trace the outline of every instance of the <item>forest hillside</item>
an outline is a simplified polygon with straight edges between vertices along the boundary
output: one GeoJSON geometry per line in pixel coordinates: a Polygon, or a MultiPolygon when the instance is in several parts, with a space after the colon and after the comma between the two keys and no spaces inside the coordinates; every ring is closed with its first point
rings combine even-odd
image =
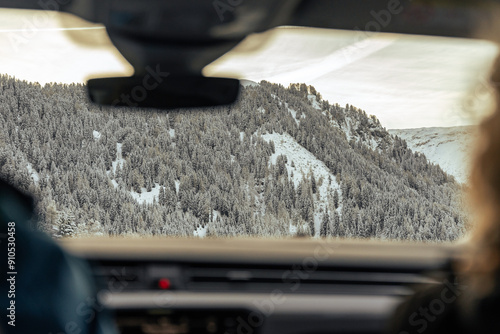
{"type": "Polygon", "coordinates": [[[464,234],[468,218],[463,211],[463,187],[437,165],[430,163],[423,154],[412,152],[405,141],[389,134],[376,118],[350,105],[342,106],[324,101],[314,88],[298,83],[287,88],[266,82],[243,87],[239,101],[235,105],[201,110],[174,111],[115,109],[89,104],[84,85],[39,85],[0,76],[0,177],[35,195],[39,217],[38,227],[55,237],[83,235],[124,235],[129,234],[191,236],[323,236],[413,240],[453,240],[464,234]]]}

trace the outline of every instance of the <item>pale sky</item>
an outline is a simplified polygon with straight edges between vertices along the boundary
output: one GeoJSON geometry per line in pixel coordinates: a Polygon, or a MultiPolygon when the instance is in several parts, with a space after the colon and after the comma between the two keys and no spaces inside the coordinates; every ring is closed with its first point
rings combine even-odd
{"type": "Polygon", "coordinates": [[[491,65],[498,52],[498,47],[491,42],[472,40],[388,34],[380,34],[368,37],[359,32],[353,32],[312,29],[282,28],[259,37],[268,41],[264,47],[256,51],[251,51],[256,42],[249,39],[246,45],[242,45],[217,61],[206,69],[206,74],[215,75],[232,74],[236,77],[243,77],[254,81],[267,80],[285,85],[304,82],[312,85],[322,94],[323,98],[343,106],[348,103],[363,109],[369,114],[375,114],[386,128],[410,128],[466,125],[477,121],[462,107],[470,102],[471,94],[481,109],[489,109],[492,100],[482,93],[487,90],[486,82],[491,65]]]}
{"type": "MultiPolygon", "coordinates": [[[[464,104],[470,104],[471,96],[480,109],[487,109],[491,102],[487,95],[484,88],[490,65],[499,51],[495,44],[484,41],[382,34],[367,37],[358,32],[296,28],[280,28],[264,34],[251,36],[238,47],[205,69],[206,76],[228,75],[257,82],[263,80],[284,84],[302,82],[315,86],[326,100],[343,105],[349,103],[377,116],[386,128],[409,128],[465,125],[475,121],[464,109],[464,104]]],[[[0,9],[0,73],[43,84],[49,82],[82,82],[91,77],[132,75],[133,69],[111,44],[103,27],[86,22],[69,15],[38,11],[24,11],[0,9]]]]}

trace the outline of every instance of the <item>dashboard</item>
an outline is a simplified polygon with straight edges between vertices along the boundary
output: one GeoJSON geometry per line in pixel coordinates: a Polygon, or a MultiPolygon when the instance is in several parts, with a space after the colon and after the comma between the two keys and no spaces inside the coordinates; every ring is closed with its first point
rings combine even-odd
{"type": "Polygon", "coordinates": [[[457,257],[459,247],[450,245],[324,240],[209,239],[164,239],[160,238],[142,239],[71,239],[61,243],[65,249],[89,262],[98,287],[98,305],[111,311],[121,333],[216,334],[265,334],[382,333],[396,306],[420,284],[439,284],[450,275],[450,260],[457,257]]]}

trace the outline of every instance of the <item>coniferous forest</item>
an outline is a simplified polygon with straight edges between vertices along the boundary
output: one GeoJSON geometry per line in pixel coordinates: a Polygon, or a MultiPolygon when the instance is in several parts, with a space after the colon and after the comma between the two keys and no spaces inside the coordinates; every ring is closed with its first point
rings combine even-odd
{"type": "Polygon", "coordinates": [[[55,237],[94,235],[120,235],[209,236],[334,237],[437,241],[455,240],[468,229],[467,215],[464,211],[464,188],[438,166],[429,163],[424,155],[412,152],[404,141],[389,134],[376,118],[350,105],[342,106],[324,101],[314,87],[298,84],[286,87],[265,82],[243,87],[239,101],[234,105],[206,109],[165,111],[102,107],[88,103],[86,86],[54,84],[42,86],[1,75],[0,80],[0,177],[34,195],[39,218],[37,227],[55,237]]]}

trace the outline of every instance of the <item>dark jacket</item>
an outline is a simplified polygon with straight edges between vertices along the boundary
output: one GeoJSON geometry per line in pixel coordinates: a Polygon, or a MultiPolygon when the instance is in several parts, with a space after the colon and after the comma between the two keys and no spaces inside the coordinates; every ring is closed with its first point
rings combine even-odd
{"type": "Polygon", "coordinates": [[[114,328],[107,314],[96,303],[96,292],[86,263],[66,253],[50,237],[29,227],[34,216],[32,199],[0,180],[0,242],[2,269],[0,287],[0,308],[2,310],[1,333],[73,333],[88,334],[115,333],[114,328]]]}

